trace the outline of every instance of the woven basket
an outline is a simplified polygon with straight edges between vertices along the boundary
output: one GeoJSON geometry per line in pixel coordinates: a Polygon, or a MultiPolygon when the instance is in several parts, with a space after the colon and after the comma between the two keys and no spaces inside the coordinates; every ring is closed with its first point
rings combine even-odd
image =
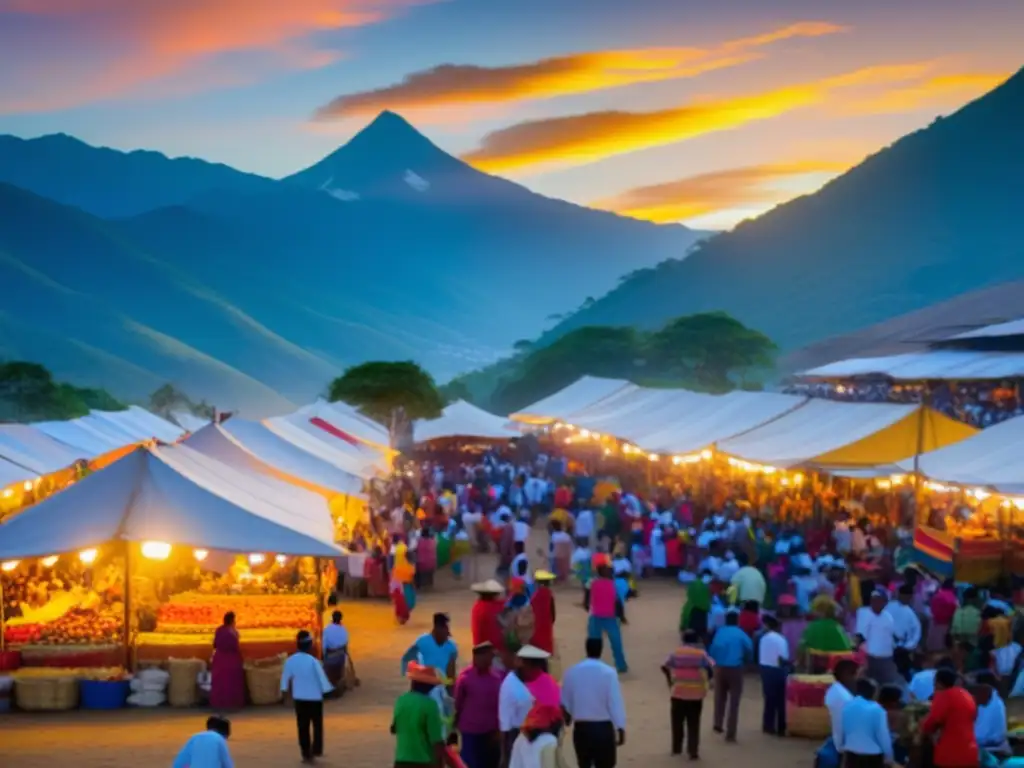
{"type": "Polygon", "coordinates": [[[250,699],[253,705],[267,705],[279,703],[282,699],[282,693],[280,689],[283,665],[261,666],[247,665],[245,670],[247,686],[250,699]]]}
{"type": "Polygon", "coordinates": [[[56,678],[27,678],[17,680],[15,686],[15,703],[21,709],[27,711],[64,711],[76,708],[78,704],[79,693],[77,680],[69,677],[58,677],[56,678]]]}
{"type": "Polygon", "coordinates": [[[815,739],[823,739],[831,735],[831,720],[829,710],[824,707],[799,707],[787,702],[786,717],[787,734],[793,737],[815,739]]]}
{"type": "Polygon", "coordinates": [[[167,670],[170,675],[167,688],[167,694],[168,704],[172,707],[191,707],[197,705],[199,701],[199,692],[197,682],[197,676],[206,669],[206,663],[197,659],[170,659],[167,664],[167,670]]]}

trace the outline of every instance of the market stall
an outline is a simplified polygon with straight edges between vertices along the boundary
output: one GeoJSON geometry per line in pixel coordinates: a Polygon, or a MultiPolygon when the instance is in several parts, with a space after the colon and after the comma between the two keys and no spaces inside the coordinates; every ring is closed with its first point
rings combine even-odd
{"type": "Polygon", "coordinates": [[[4,587],[4,665],[61,668],[52,678],[82,680],[82,669],[133,669],[139,660],[193,659],[185,672],[171,670],[163,686],[174,685],[175,674],[195,688],[196,670],[204,667],[211,650],[212,633],[231,610],[239,617],[242,655],[253,660],[291,648],[297,628],[318,630],[322,602],[321,575],[316,558],[330,559],[341,553],[332,542],[334,529],[324,498],[274,479],[222,464],[184,446],[141,448],[0,525],[0,582],[4,587]]]}
{"type": "Polygon", "coordinates": [[[584,376],[558,391],[510,415],[510,419],[524,423],[541,426],[553,424],[558,421],[572,422],[572,416],[578,412],[596,405],[613,396],[635,388],[633,384],[626,380],[584,376]]]}

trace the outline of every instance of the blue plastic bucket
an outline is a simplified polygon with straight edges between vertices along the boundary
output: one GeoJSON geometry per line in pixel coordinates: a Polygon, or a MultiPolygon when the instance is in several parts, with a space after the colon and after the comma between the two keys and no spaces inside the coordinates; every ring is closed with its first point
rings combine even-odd
{"type": "Polygon", "coordinates": [[[93,681],[81,680],[80,685],[80,701],[82,709],[95,710],[111,710],[124,708],[130,691],[129,681],[93,681]]]}

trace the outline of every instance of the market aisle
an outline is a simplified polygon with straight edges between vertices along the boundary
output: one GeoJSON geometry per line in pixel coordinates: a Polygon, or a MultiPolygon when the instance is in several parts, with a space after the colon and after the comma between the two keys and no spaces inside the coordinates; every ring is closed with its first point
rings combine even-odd
{"type": "MultiPolygon", "coordinates": [[[[428,630],[432,611],[445,610],[451,614],[453,631],[464,656],[470,645],[468,618],[472,595],[443,575],[435,591],[423,596],[410,625],[395,628],[389,604],[364,601],[343,606],[362,687],[328,705],[326,755],[319,765],[341,768],[388,768],[392,760],[392,739],[388,732],[392,703],[406,687],[398,672],[398,658],[415,636],[428,630]]],[[[162,709],[158,711],[124,711],[112,714],[80,712],[42,716],[11,715],[0,717],[0,763],[6,768],[49,768],[55,764],[82,768],[161,768],[169,765],[188,735],[203,727],[206,712],[162,709]]],[[[657,768],[687,764],[683,758],[668,755],[668,695],[658,666],[676,641],[675,629],[683,592],[671,583],[646,584],[641,599],[629,603],[630,625],[624,630],[631,671],[622,681],[629,721],[627,742],[618,765],[657,768]]],[[[705,716],[701,763],[708,766],[738,760],[766,768],[779,768],[812,764],[815,742],[767,737],[760,733],[760,696],[757,678],[748,677],[748,692],[741,713],[739,745],[729,746],[711,732],[710,716],[705,716]]],[[[278,768],[299,764],[292,714],[283,708],[251,709],[233,717],[232,751],[238,768],[278,768]]],[[[557,635],[563,659],[570,664],[581,658],[586,616],[579,606],[579,591],[566,589],[559,592],[557,635]]],[[[569,747],[567,754],[569,765],[576,766],[569,747]]]]}

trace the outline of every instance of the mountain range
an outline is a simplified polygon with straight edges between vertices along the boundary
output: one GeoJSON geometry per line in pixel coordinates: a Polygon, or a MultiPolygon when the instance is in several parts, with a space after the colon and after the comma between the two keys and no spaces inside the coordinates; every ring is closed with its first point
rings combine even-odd
{"type": "Polygon", "coordinates": [[[678,225],[654,225],[544,197],[507,180],[481,173],[439,149],[398,115],[385,111],[340,149],[313,166],[279,181],[191,158],[172,159],[152,151],[123,152],[94,147],[63,134],[27,140],[0,136],[0,281],[6,298],[0,308],[0,358],[30,359],[47,365],[58,378],[108,389],[122,398],[141,398],[168,380],[194,397],[256,417],[276,413],[316,396],[348,365],[371,359],[417,359],[441,380],[494,359],[519,339],[541,334],[550,315],[570,312],[608,291],[623,273],[681,255],[704,235],[678,225]]]}
{"type": "Polygon", "coordinates": [[[651,268],[640,269],[605,296],[566,319],[542,338],[543,342],[585,325],[631,325],[653,329],[680,313],[722,310],[768,335],[787,353],[827,337],[846,334],[970,291],[1024,278],[1024,238],[1021,227],[1024,193],[1024,69],[991,92],[870,157],[813,194],[795,199],[730,231],[705,241],[687,258],[670,260],[651,268]]]}

